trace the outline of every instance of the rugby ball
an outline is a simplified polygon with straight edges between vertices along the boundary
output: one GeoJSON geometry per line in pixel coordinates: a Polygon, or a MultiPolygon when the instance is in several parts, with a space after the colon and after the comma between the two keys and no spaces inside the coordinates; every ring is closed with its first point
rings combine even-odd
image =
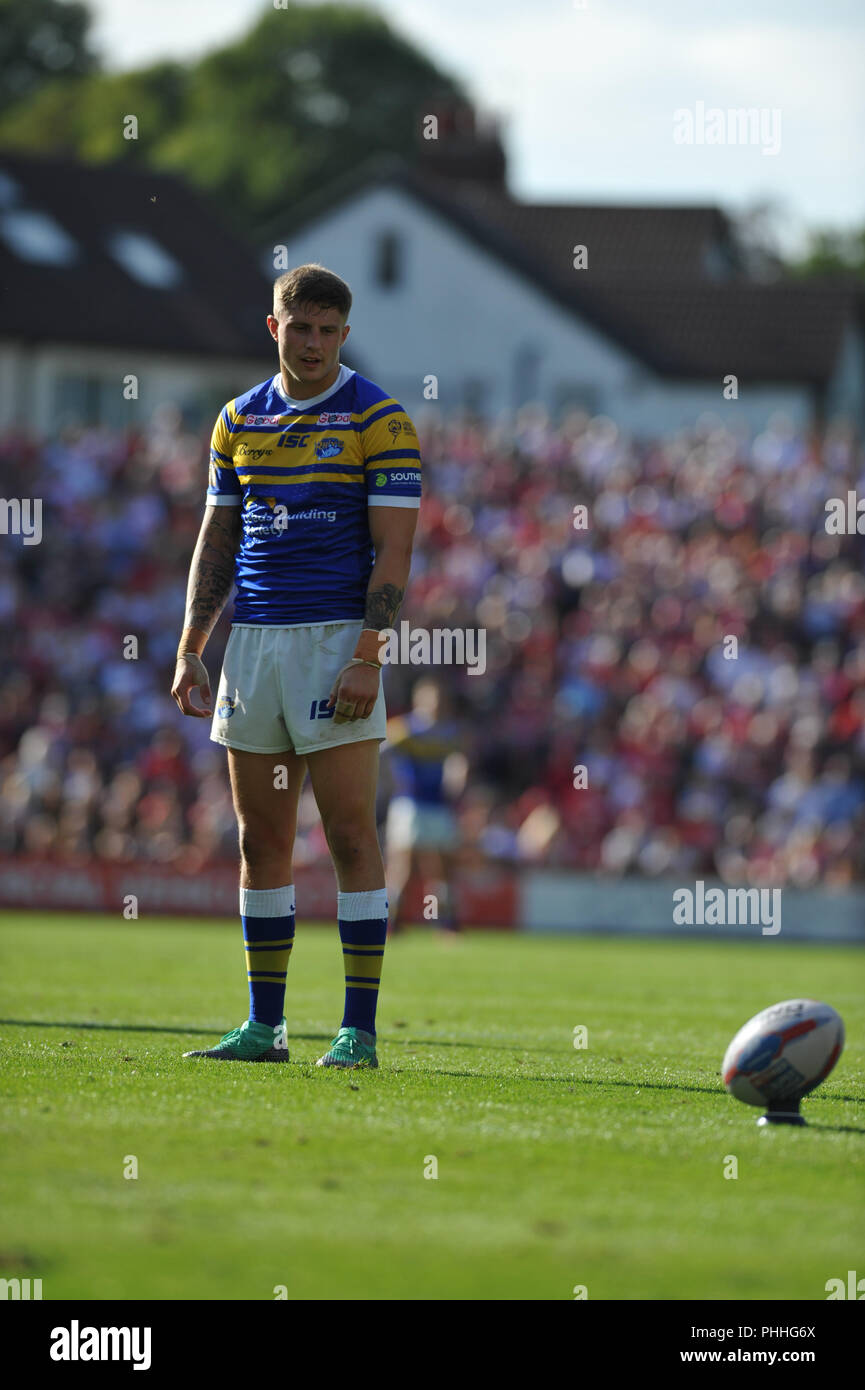
{"type": "Polygon", "coordinates": [[[744,1103],[777,1109],[788,1103],[796,1103],[828,1076],[841,1053],[845,1038],[843,1020],[831,1006],[811,999],[783,1001],[762,1011],[745,1024],[730,1042],[723,1060],[722,1073],[727,1091],[744,1103]]]}

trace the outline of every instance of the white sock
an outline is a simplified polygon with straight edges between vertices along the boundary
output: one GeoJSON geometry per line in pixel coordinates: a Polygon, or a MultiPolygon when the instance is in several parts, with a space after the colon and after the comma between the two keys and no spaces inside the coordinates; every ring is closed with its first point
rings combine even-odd
{"type": "Polygon", "coordinates": [[[383,920],[387,918],[389,907],[386,888],[359,892],[338,892],[338,919],[344,921],[383,920]]]}
{"type": "Polygon", "coordinates": [[[262,918],[276,918],[290,915],[295,912],[295,891],[294,884],[268,890],[256,890],[240,887],[240,915],[262,918]]]}

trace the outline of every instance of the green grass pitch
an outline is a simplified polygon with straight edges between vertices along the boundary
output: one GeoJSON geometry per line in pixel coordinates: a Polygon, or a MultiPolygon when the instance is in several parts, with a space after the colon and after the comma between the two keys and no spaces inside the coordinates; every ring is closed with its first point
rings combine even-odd
{"type": "Polygon", "coordinates": [[[278,1287],[302,1299],[573,1299],[575,1286],[586,1286],[588,1299],[825,1299],[825,1283],[863,1264],[862,1182],[865,1141],[865,995],[860,951],[760,939],[752,943],[543,937],[475,932],[452,945],[420,928],[388,946],[379,1016],[379,1072],[322,1072],[314,1066],[341,1021],[342,979],[336,929],[299,923],[286,1000],[291,1064],[268,1066],[183,1061],[183,1050],[210,1043],[245,1017],[247,993],[237,925],[6,913],[0,919],[2,1122],[0,1277],[43,1278],[43,1298],[272,1300],[278,1287]],[[729,1038],[748,1017],[772,1002],[806,994],[837,1006],[847,1025],[847,1047],[833,1075],[804,1106],[809,1128],[758,1131],[755,1112],[724,1093],[719,1064],[729,1038]],[[572,1046],[577,1024],[588,1028],[587,1049],[572,1046]]]}

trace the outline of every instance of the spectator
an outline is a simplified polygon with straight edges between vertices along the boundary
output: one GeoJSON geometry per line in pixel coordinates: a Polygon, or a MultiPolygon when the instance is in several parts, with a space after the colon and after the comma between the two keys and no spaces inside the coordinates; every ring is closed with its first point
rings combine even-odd
{"type": "MultiPolygon", "coordinates": [[[[862,537],[826,534],[826,498],[865,488],[865,455],[851,433],[838,427],[815,439],[776,419],[751,442],[712,419],[663,438],[633,439],[607,420],[573,412],[557,423],[534,405],[500,421],[419,419],[426,482],[411,582],[402,614],[413,627],[486,628],[488,669],[481,677],[454,666],[439,668],[457,712],[477,731],[473,763],[458,812],[463,859],[547,864],[618,875],[717,874],[731,883],[844,885],[865,880],[865,585],[862,537]],[[574,788],[575,767],[586,768],[586,785],[574,788]],[[584,505],[589,525],[574,525],[584,505]]],[[[148,437],[83,427],[40,442],[13,435],[0,441],[0,486],[12,497],[26,474],[29,494],[44,498],[43,544],[29,548],[9,537],[0,557],[0,610],[4,614],[0,692],[0,849],[3,853],[173,863],[195,869],[236,855],[225,769],[202,724],[179,718],[168,694],[189,559],[203,507],[205,441],[180,432],[168,417],[148,437]]],[[[316,817],[302,804],[296,860],[311,863],[326,853],[316,817]]],[[[384,674],[390,714],[404,712],[418,668],[393,666],[384,674]]],[[[215,681],[229,624],[224,617],[207,652],[215,681]]]]}

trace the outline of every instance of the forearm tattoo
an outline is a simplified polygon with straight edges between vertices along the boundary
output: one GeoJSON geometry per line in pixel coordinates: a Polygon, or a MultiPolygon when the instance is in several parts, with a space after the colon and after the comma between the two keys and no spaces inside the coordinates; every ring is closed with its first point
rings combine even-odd
{"type": "Polygon", "coordinates": [[[391,583],[386,583],[367,594],[364,621],[365,627],[381,630],[392,627],[404,596],[404,590],[391,583]]]}
{"type": "Polygon", "coordinates": [[[241,520],[239,507],[215,507],[201,531],[190,569],[185,622],[186,629],[193,627],[209,633],[216,622],[230,593],[234,575],[235,558],[240,536],[241,520]]]}

